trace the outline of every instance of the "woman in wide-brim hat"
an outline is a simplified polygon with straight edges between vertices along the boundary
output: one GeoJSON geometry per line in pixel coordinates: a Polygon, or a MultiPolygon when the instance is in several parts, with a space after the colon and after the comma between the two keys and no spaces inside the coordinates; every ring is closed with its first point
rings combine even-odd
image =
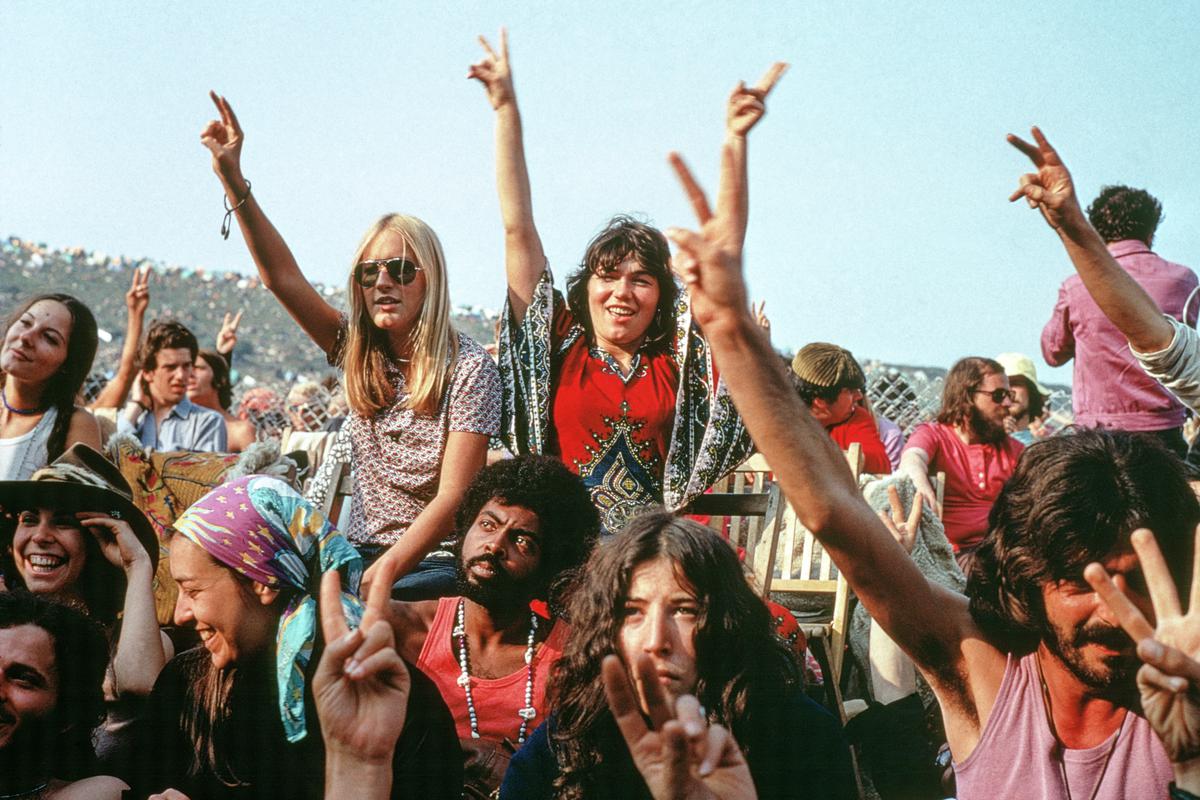
{"type": "Polygon", "coordinates": [[[26,481],[0,481],[0,569],[5,587],[48,596],[83,610],[105,626],[114,645],[108,684],[110,699],[148,695],[161,668],[173,652],[170,643],[157,627],[152,584],[158,557],[158,541],[150,522],[132,501],[131,490],[119,470],[100,453],[79,443],[26,481]]]}

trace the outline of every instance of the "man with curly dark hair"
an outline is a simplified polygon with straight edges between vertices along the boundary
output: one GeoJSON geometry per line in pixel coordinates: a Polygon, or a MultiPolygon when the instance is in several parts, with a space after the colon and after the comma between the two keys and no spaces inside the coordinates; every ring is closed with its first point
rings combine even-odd
{"type": "Polygon", "coordinates": [[[107,642],[99,625],[71,608],[25,592],[0,593],[0,798],[49,798],[61,797],[120,798],[126,785],[114,777],[95,775],[95,757],[92,747],[92,731],[104,717],[103,681],[108,662],[107,642]]]}
{"type": "Polygon", "coordinates": [[[599,516],[583,483],[558,459],[540,456],[521,456],[484,467],[472,481],[457,512],[455,547],[459,595],[421,602],[392,602],[398,652],[437,683],[452,713],[466,754],[468,786],[484,797],[498,786],[509,756],[546,716],[545,692],[551,667],[561,654],[568,627],[556,614],[559,596],[592,549],[599,532],[599,516]]]}
{"type": "MultiPolygon", "coordinates": [[[[1184,406],[1156,381],[1139,369],[1124,335],[1095,302],[1080,276],[1074,273],[1063,282],[1052,317],[1043,330],[1041,342],[1044,357],[1050,366],[1060,366],[1075,357],[1073,403],[1076,423],[1086,427],[1101,427],[1156,434],[1181,457],[1187,453],[1181,429],[1186,415],[1184,406]]],[[[1194,325],[1199,305],[1193,295],[1198,285],[1197,275],[1189,268],[1163,260],[1150,249],[1163,212],[1159,201],[1144,190],[1115,185],[1105,186],[1087,210],[1087,216],[1113,258],[1147,292],[1167,315],[1194,325]]]]}

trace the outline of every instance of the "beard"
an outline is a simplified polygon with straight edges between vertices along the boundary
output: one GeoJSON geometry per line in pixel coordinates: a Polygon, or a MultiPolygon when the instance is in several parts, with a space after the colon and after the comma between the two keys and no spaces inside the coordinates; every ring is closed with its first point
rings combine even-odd
{"type": "Polygon", "coordinates": [[[999,445],[1003,443],[1007,434],[1003,424],[994,421],[984,416],[977,407],[972,407],[969,422],[970,429],[975,438],[986,444],[999,445]]]}
{"type": "Polygon", "coordinates": [[[465,561],[460,558],[457,568],[456,589],[458,594],[489,610],[510,608],[528,604],[533,595],[531,582],[527,580],[521,581],[515,580],[494,555],[486,554],[465,561]],[[469,571],[472,566],[478,564],[487,564],[494,571],[490,578],[481,580],[472,575],[469,571]]]}
{"type": "Polygon", "coordinates": [[[1115,701],[1130,701],[1137,696],[1135,676],[1140,664],[1135,645],[1128,635],[1120,628],[1101,624],[1085,625],[1069,631],[1051,625],[1051,636],[1044,640],[1047,647],[1081,683],[1098,696],[1115,701]],[[1117,652],[1097,658],[1089,659],[1083,649],[1090,644],[1096,644],[1117,652]]]}
{"type": "Polygon", "coordinates": [[[53,754],[63,752],[61,737],[51,716],[23,719],[20,726],[0,751],[0,774],[10,786],[16,788],[33,783],[51,776],[54,759],[53,754]]]}

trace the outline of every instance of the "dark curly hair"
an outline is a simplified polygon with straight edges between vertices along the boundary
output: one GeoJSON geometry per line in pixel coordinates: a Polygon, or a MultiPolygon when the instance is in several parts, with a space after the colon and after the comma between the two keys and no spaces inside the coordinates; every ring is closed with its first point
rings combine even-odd
{"type": "Polygon", "coordinates": [[[1129,239],[1141,240],[1149,246],[1162,218],[1162,207],[1160,202],[1146,191],[1122,185],[1103,186],[1100,193],[1087,209],[1088,219],[1106,243],[1129,239]]]}
{"type": "Polygon", "coordinates": [[[541,557],[534,593],[536,599],[551,599],[557,609],[559,596],[593,548],[599,532],[599,517],[584,483],[558,459],[545,456],[523,455],[484,467],[476,476],[468,488],[456,514],[455,557],[460,557],[463,540],[485,504],[494,499],[506,505],[524,508],[536,514],[540,525],[541,557]]]}
{"type": "Polygon", "coordinates": [[[45,741],[31,743],[28,760],[5,760],[29,769],[32,776],[41,777],[49,775],[65,780],[72,780],[94,774],[95,755],[92,744],[92,732],[105,716],[103,683],[109,659],[108,643],[102,628],[86,616],[64,605],[21,591],[0,593],[0,629],[31,625],[45,630],[53,640],[58,686],[57,698],[50,722],[44,729],[45,741]]]}
{"type": "Polygon", "coordinates": [[[139,363],[142,370],[154,370],[157,365],[157,353],[164,349],[188,349],[193,363],[199,352],[198,342],[191,330],[176,320],[156,320],[151,325],[139,350],[139,363]]]}
{"type": "Polygon", "coordinates": [[[47,300],[61,303],[71,316],[72,326],[68,337],[66,358],[61,368],[48,381],[43,391],[43,404],[56,409],[57,414],[47,442],[48,457],[51,462],[65,451],[68,432],[76,408],[75,402],[92,367],[98,344],[98,330],[95,318],[89,307],[73,296],[60,293],[50,293],[33,296],[23,303],[9,316],[4,327],[4,334],[36,303],[47,300]]]}
{"type": "Polygon", "coordinates": [[[605,768],[626,757],[626,747],[607,705],[600,675],[600,663],[607,654],[616,653],[624,606],[635,568],[662,557],[671,560],[682,580],[692,587],[701,606],[694,633],[698,682],[693,692],[708,712],[709,720],[729,727],[742,745],[753,739],[754,711],[761,703],[778,704],[787,693],[801,687],[798,666],[790,650],[776,634],[769,611],[747,582],[734,550],[711,529],[658,509],[636,517],[619,533],[601,542],[585,565],[579,586],[571,594],[567,608],[572,627],[561,657],[554,667],[548,689],[557,721],[551,737],[561,772],[553,783],[558,798],[609,797],[614,787],[605,785],[605,768]]]}
{"type": "Polygon", "coordinates": [[[1031,420],[1040,419],[1045,409],[1045,399],[1034,383],[1023,375],[1009,375],[1010,388],[1020,385],[1026,388],[1029,400],[1027,414],[1031,420]]]}
{"type": "Polygon", "coordinates": [[[1186,478],[1182,462],[1155,438],[1147,435],[1093,430],[1051,438],[1028,447],[990,512],[988,536],[976,552],[966,589],[972,616],[992,642],[1014,653],[1027,653],[1052,634],[1041,595],[1044,584],[1062,581],[1085,585],[1081,576],[1086,565],[1130,547],[1129,536],[1140,526],[1152,530],[1182,593],[1190,583],[1194,528],[1200,517],[1200,506],[1186,478]]]}
{"type": "Polygon", "coordinates": [[[582,264],[566,281],[566,303],[574,319],[584,329],[588,344],[594,344],[594,332],[588,305],[587,288],[590,277],[610,272],[630,257],[635,258],[641,267],[651,274],[658,285],[659,297],[654,316],[646,332],[646,345],[651,352],[667,352],[673,347],[679,288],[672,273],[669,246],[664,235],[655,228],[624,214],[612,218],[588,244],[582,264]]]}

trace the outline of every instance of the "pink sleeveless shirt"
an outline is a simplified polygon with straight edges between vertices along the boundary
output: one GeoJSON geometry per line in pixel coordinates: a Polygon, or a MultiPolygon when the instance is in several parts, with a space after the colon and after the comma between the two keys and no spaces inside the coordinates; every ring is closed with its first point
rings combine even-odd
{"type": "MultiPolygon", "coordinates": [[[[1002,684],[995,705],[973,753],[955,766],[958,800],[992,800],[996,798],[1038,798],[1042,800],[1066,800],[1067,796],[1055,752],[1055,740],[1047,723],[1034,653],[1016,660],[1010,653],[1002,684]]],[[[1130,710],[1117,738],[1106,770],[1103,765],[1113,744],[1113,736],[1091,749],[1066,749],[1062,755],[1073,798],[1086,800],[1100,781],[1096,800],[1166,799],[1173,772],[1163,747],[1146,719],[1130,710]]]]}
{"type": "MultiPolygon", "coordinates": [[[[436,684],[454,719],[459,739],[471,739],[470,721],[464,690],[457,682],[461,673],[456,642],[452,642],[451,634],[456,620],[458,596],[439,599],[437,610],[416,665],[436,684]]],[[[480,737],[498,742],[506,738],[516,744],[522,720],[517,711],[524,706],[527,670],[523,667],[510,675],[494,679],[470,678],[480,737]]],[[[545,693],[551,667],[561,655],[568,628],[565,623],[558,620],[534,655],[533,705],[537,713],[527,726],[526,737],[545,720],[546,709],[545,693]]],[[[549,624],[545,619],[539,619],[539,625],[549,624]]]]}

